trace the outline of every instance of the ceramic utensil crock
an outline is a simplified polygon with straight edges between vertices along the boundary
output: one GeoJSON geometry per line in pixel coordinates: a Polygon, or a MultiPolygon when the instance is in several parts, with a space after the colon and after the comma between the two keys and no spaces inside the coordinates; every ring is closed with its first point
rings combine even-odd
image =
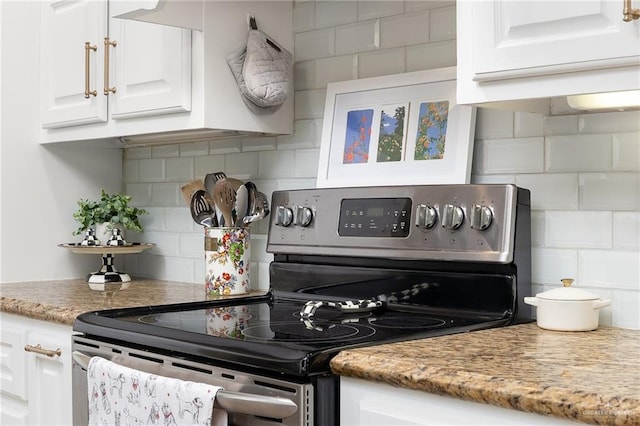
{"type": "Polygon", "coordinates": [[[539,293],[534,297],[524,297],[524,303],[537,307],[537,324],[540,328],[559,331],[589,331],[597,329],[599,324],[599,309],[610,305],[611,301],[599,299],[598,296],[581,289],[571,287],[573,279],[562,279],[563,287],[539,293]]]}

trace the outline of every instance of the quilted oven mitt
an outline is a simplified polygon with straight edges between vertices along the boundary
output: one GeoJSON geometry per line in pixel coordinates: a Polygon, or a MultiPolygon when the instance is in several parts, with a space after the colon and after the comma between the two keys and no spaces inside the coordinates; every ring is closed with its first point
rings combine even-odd
{"type": "Polygon", "coordinates": [[[288,96],[289,84],[288,78],[293,61],[291,53],[271,40],[267,35],[258,30],[249,30],[247,44],[240,47],[229,54],[226,59],[239,87],[246,104],[256,112],[272,112],[278,109],[288,96]]]}

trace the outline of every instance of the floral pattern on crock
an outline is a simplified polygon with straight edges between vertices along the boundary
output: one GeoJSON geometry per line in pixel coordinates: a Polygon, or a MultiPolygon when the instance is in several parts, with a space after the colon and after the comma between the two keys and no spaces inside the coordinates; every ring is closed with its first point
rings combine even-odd
{"type": "Polygon", "coordinates": [[[213,419],[213,409],[215,397],[220,387],[155,375],[119,365],[100,357],[92,357],[87,370],[88,384],[89,426],[120,425],[201,425],[226,424],[226,414],[224,419],[213,419]]]}
{"type": "Polygon", "coordinates": [[[212,238],[211,233],[216,232],[218,241],[217,250],[205,252],[206,273],[205,278],[205,291],[207,295],[219,296],[248,293],[250,288],[249,275],[249,237],[248,230],[244,228],[206,229],[207,235],[212,238]]]}

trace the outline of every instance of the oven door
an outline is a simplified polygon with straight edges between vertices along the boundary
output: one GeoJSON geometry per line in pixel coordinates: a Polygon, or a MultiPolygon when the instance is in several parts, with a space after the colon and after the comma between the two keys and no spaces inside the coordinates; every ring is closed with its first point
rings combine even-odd
{"type": "Polygon", "coordinates": [[[82,336],[74,336],[72,344],[73,358],[72,378],[73,382],[73,424],[80,426],[86,426],[88,421],[87,365],[91,357],[98,356],[128,367],[168,377],[220,386],[225,390],[218,392],[216,399],[216,405],[229,412],[229,425],[248,426],[309,426],[313,425],[313,397],[314,389],[312,384],[296,383],[216,367],[211,365],[176,357],[171,357],[86,338],[82,336]]]}

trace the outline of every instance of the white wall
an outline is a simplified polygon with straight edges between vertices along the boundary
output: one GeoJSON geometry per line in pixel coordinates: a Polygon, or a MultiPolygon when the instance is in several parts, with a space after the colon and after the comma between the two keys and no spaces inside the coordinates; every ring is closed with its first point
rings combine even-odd
{"type": "MultiPolygon", "coordinates": [[[[321,2],[309,1],[294,3],[295,59],[295,135],[274,138],[234,140],[125,150],[124,170],[126,191],[153,213],[143,219],[147,230],[141,238],[159,245],[150,254],[126,257],[127,268],[144,276],[179,280],[201,284],[203,280],[202,230],[194,225],[179,192],[180,185],[211,171],[223,170],[230,176],[253,181],[268,194],[277,189],[314,187],[316,176],[326,85],[331,82],[455,65],[456,49],[455,1],[377,1],[321,2]]],[[[472,181],[515,183],[532,190],[533,226],[533,277],[535,293],[558,285],[562,277],[574,277],[579,285],[613,301],[612,307],[601,310],[602,323],[640,329],[640,112],[548,117],[533,114],[483,109],[478,114],[472,181]]],[[[253,261],[252,278],[263,288],[267,286],[267,265],[271,258],[265,251],[266,227],[262,223],[254,232],[252,251],[253,261]]]]}
{"type": "Polygon", "coordinates": [[[72,233],[77,227],[72,215],[78,198],[99,198],[100,188],[115,191],[121,190],[122,164],[122,150],[93,148],[80,145],[41,146],[38,142],[39,120],[39,29],[40,3],[30,1],[0,1],[0,49],[2,56],[0,67],[0,195],[0,282],[24,281],[82,277],[100,267],[100,257],[76,255],[59,248],[57,244],[74,240],[72,233]]]}

